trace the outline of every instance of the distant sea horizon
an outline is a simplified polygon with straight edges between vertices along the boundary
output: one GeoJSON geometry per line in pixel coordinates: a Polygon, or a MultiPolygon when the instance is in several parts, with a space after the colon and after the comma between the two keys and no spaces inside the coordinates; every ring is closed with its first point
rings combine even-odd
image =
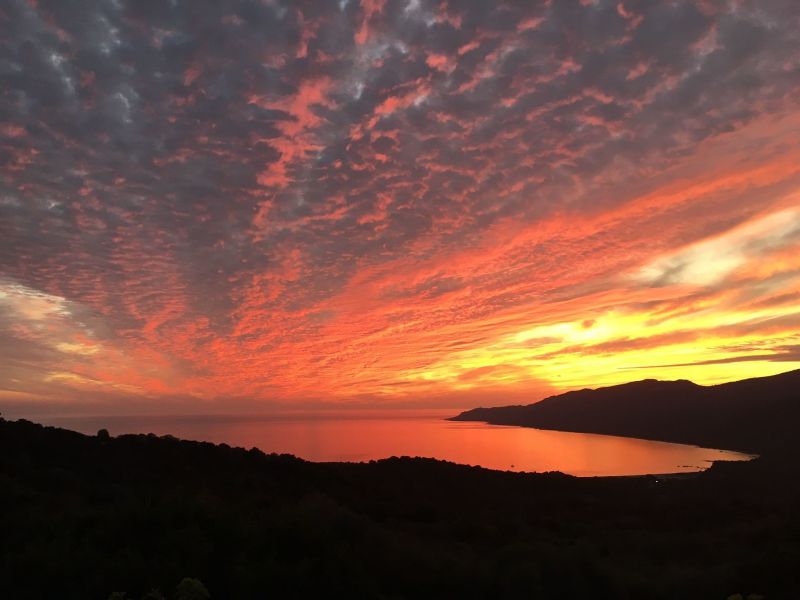
{"type": "Polygon", "coordinates": [[[364,462],[398,456],[425,457],[492,469],[525,472],[559,471],[576,476],[615,476],[699,472],[719,460],[749,460],[751,456],[731,451],[623,437],[547,430],[471,422],[453,422],[445,419],[460,413],[459,409],[441,408],[437,409],[354,409],[341,411],[297,410],[258,414],[33,416],[29,420],[90,435],[106,428],[111,435],[142,434],[170,435],[182,439],[258,449],[266,453],[290,454],[314,462],[364,462]]]}

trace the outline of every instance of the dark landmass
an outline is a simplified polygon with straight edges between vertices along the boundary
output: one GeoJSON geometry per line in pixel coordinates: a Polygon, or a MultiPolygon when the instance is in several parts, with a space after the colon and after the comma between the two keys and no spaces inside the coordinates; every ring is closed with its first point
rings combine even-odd
{"type": "Polygon", "coordinates": [[[368,463],[310,463],[288,456],[150,435],[88,436],[27,421],[0,422],[0,599],[92,599],[125,598],[226,599],[287,598],[371,598],[724,599],[734,594],[760,594],[770,600],[800,597],[800,490],[794,446],[750,462],[717,463],[705,473],[675,477],[576,478],[564,475],[507,473],[425,459],[397,458],[368,463]]]}
{"type": "Polygon", "coordinates": [[[768,453],[795,444],[800,430],[800,369],[776,376],[750,379],[716,386],[701,386],[685,380],[675,381],[648,380],[598,389],[585,389],[550,397],[531,405],[472,409],[451,418],[460,421],[483,421],[491,424],[511,425],[587,433],[595,433],[691,444],[754,453],[768,453]]]}

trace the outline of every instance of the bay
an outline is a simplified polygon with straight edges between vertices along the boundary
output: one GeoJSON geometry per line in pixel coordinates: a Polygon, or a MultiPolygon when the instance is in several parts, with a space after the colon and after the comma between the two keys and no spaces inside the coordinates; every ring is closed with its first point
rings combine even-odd
{"type": "Polygon", "coordinates": [[[235,415],[55,417],[36,419],[43,423],[91,434],[104,427],[113,435],[129,433],[151,433],[249,448],[256,447],[267,453],[287,453],[315,462],[361,462],[397,456],[421,456],[492,469],[531,472],[559,471],[578,476],[598,476],[684,473],[705,470],[716,460],[748,460],[750,456],[734,452],[692,446],[611,436],[543,430],[469,422],[452,422],[444,419],[459,411],[449,410],[306,413],[248,416],[235,415]]]}

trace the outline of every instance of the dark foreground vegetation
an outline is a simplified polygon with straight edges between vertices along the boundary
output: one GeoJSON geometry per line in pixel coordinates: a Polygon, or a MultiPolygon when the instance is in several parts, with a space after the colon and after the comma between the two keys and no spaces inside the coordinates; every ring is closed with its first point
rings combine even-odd
{"type": "Polygon", "coordinates": [[[0,421],[0,599],[44,599],[173,598],[182,600],[258,598],[380,598],[717,599],[763,596],[769,600],[800,597],[800,488],[795,451],[768,454],[750,463],[721,463],[695,476],[579,479],[559,474],[529,475],[491,471],[424,459],[397,458],[366,464],[314,464],[290,457],[151,435],[89,436],[24,421],[0,421]]]}

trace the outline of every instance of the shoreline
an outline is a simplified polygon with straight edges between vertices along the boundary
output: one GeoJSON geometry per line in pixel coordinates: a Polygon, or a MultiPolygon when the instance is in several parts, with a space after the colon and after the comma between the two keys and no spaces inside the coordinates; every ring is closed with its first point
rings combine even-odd
{"type": "MultiPolygon", "coordinates": [[[[696,476],[709,470],[717,463],[751,462],[759,456],[723,449],[708,448],[695,444],[688,444],[618,435],[539,428],[519,425],[484,423],[493,426],[511,429],[538,430],[542,431],[632,440],[669,446],[680,446],[715,452],[730,453],[746,457],[732,460],[721,459],[704,459],[709,466],[685,465],[692,470],[662,471],[638,473],[600,474],[587,473],[577,474],[557,469],[529,470],[519,470],[487,466],[475,463],[461,462],[444,457],[418,454],[390,454],[381,457],[358,460],[317,460],[304,457],[295,453],[266,450],[255,445],[251,446],[216,440],[194,439],[167,432],[160,433],[150,432],[123,432],[111,434],[112,438],[128,436],[141,436],[192,443],[210,444],[216,447],[225,447],[247,451],[254,449],[267,455],[287,456],[306,463],[318,465],[362,465],[395,459],[422,460],[430,460],[456,466],[481,469],[493,472],[526,475],[537,475],[549,473],[557,473],[581,479],[632,478],[675,478],[696,476]]],[[[17,420],[49,428],[71,432],[91,438],[97,437],[97,431],[106,427],[100,427],[94,433],[66,427],[62,424],[45,423],[25,418],[17,420]]],[[[87,418],[101,422],[107,417],[98,416],[87,418]]],[[[201,416],[194,415],[186,417],[190,420],[201,416]]],[[[84,417],[74,417],[77,422],[84,417]]],[[[168,420],[176,417],[163,417],[168,420]]],[[[213,415],[201,415],[205,418],[213,415]]],[[[120,416],[120,420],[129,418],[120,416]]],[[[231,420],[240,420],[237,416],[231,420]]],[[[9,423],[15,421],[6,419],[9,423]]]]}

